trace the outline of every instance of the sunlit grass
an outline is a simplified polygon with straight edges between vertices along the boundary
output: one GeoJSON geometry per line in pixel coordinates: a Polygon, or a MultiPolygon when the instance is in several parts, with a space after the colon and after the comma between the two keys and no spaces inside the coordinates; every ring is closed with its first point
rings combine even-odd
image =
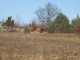
{"type": "Polygon", "coordinates": [[[80,60],[80,37],[73,34],[55,34],[39,33],[32,33],[28,34],[20,33],[0,33],[0,60],[80,60]]]}

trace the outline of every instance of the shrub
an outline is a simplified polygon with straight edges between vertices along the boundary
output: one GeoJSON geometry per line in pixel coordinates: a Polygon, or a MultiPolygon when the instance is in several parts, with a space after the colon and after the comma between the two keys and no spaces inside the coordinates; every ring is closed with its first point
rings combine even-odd
{"type": "Polygon", "coordinates": [[[28,27],[25,27],[24,29],[24,33],[30,33],[30,31],[28,27]]]}
{"type": "Polygon", "coordinates": [[[74,33],[80,35],[80,25],[79,25],[74,28],[74,33]]]}

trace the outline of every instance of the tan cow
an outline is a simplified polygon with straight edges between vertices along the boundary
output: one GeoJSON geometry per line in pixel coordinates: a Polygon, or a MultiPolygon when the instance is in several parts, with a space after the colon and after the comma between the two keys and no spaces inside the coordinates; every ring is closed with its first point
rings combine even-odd
{"type": "Polygon", "coordinates": [[[46,28],[37,28],[36,30],[41,33],[42,32],[46,31],[46,28]]]}
{"type": "Polygon", "coordinates": [[[42,32],[46,31],[46,28],[39,27],[35,26],[35,27],[30,26],[29,28],[30,32],[32,32],[36,31],[41,33],[42,32]]]}
{"type": "Polygon", "coordinates": [[[29,27],[30,32],[32,32],[36,31],[37,27],[29,27]]]}

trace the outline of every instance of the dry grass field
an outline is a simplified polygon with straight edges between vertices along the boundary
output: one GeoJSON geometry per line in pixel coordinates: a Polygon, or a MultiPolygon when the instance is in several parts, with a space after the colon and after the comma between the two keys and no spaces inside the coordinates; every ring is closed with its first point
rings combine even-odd
{"type": "Polygon", "coordinates": [[[31,33],[27,34],[21,33],[0,33],[0,60],[80,60],[80,37],[73,34],[55,34],[39,33],[31,33]]]}

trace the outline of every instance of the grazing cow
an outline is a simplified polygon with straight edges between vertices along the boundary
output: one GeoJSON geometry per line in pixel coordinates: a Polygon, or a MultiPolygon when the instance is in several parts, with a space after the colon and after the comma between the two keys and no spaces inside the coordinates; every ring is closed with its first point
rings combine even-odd
{"type": "Polygon", "coordinates": [[[37,27],[29,27],[30,32],[31,32],[35,31],[37,27]]]}
{"type": "Polygon", "coordinates": [[[41,33],[42,32],[46,31],[46,28],[37,28],[36,30],[41,33]]]}
{"type": "Polygon", "coordinates": [[[29,28],[30,32],[32,32],[36,31],[41,33],[42,32],[46,31],[46,28],[39,27],[35,26],[35,27],[30,26],[29,28]]]}

